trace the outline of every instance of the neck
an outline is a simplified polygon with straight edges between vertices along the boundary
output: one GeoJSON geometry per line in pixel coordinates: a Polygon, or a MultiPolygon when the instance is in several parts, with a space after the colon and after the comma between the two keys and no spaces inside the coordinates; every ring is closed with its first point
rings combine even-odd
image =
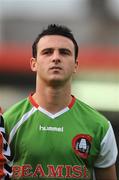
{"type": "Polygon", "coordinates": [[[70,83],[65,84],[64,86],[58,87],[44,86],[40,84],[39,86],[36,86],[36,91],[34,95],[33,96],[34,100],[43,108],[49,112],[51,113],[55,113],[59,111],[68,106],[71,101],[71,87],[70,83]]]}

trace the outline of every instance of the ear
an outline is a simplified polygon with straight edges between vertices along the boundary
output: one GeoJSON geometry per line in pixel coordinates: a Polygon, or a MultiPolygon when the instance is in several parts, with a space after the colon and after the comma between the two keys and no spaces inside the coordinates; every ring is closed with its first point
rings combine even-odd
{"type": "Polygon", "coordinates": [[[37,62],[36,58],[33,58],[33,56],[30,60],[30,66],[32,71],[36,72],[37,68],[37,62]]]}
{"type": "Polygon", "coordinates": [[[77,71],[78,65],[78,59],[76,59],[75,62],[74,69],[74,73],[78,72],[77,71]]]}

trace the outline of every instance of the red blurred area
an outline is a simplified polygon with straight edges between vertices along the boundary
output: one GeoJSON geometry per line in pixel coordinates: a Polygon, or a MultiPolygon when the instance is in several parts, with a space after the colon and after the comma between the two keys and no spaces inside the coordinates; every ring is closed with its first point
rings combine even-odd
{"type": "Polygon", "coordinates": [[[18,73],[29,73],[31,72],[30,67],[29,60],[31,56],[31,49],[29,45],[25,45],[21,44],[20,45],[14,44],[8,44],[10,45],[6,44],[8,45],[0,45],[0,72],[4,72],[13,73],[11,72],[18,73]]]}
{"type": "MultiPolygon", "coordinates": [[[[119,71],[119,46],[106,46],[106,47],[90,45],[90,47],[87,47],[89,46],[79,48],[79,66],[80,70],[94,70],[99,71],[103,70],[108,71],[119,71]]],[[[28,45],[20,44],[21,45],[13,44],[6,45],[4,44],[0,45],[0,72],[6,73],[4,72],[11,73],[31,73],[29,61],[31,57],[31,47],[28,43],[28,45]]]]}
{"type": "Polygon", "coordinates": [[[90,46],[92,47],[87,47],[80,50],[79,48],[79,65],[81,69],[88,70],[97,70],[114,71],[119,71],[119,46],[117,47],[110,46],[108,47],[101,47],[97,46],[99,47],[90,46]]]}

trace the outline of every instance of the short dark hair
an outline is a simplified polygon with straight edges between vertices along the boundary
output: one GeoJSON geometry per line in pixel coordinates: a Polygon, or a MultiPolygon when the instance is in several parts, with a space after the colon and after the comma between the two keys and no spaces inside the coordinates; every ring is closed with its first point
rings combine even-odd
{"type": "Polygon", "coordinates": [[[78,45],[70,29],[65,26],[53,24],[49,25],[48,26],[48,27],[41,32],[37,37],[34,42],[32,46],[32,55],[35,59],[37,55],[37,45],[39,41],[43,36],[50,35],[60,35],[68,38],[73,42],[75,51],[75,59],[77,59],[78,53],[78,45]]]}

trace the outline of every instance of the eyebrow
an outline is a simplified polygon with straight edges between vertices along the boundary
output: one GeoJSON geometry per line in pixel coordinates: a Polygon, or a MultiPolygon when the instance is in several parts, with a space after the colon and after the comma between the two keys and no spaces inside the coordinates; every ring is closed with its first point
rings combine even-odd
{"type": "Polygon", "coordinates": [[[41,52],[41,53],[47,51],[52,51],[54,49],[52,48],[44,48],[46,49],[42,49],[41,52]]]}
{"type": "MultiPolygon", "coordinates": [[[[58,48],[59,51],[64,51],[70,54],[72,54],[71,50],[70,50],[66,48],[58,48]]],[[[53,48],[44,48],[46,49],[42,49],[41,52],[42,53],[46,51],[51,51],[55,49],[53,48]]]]}

